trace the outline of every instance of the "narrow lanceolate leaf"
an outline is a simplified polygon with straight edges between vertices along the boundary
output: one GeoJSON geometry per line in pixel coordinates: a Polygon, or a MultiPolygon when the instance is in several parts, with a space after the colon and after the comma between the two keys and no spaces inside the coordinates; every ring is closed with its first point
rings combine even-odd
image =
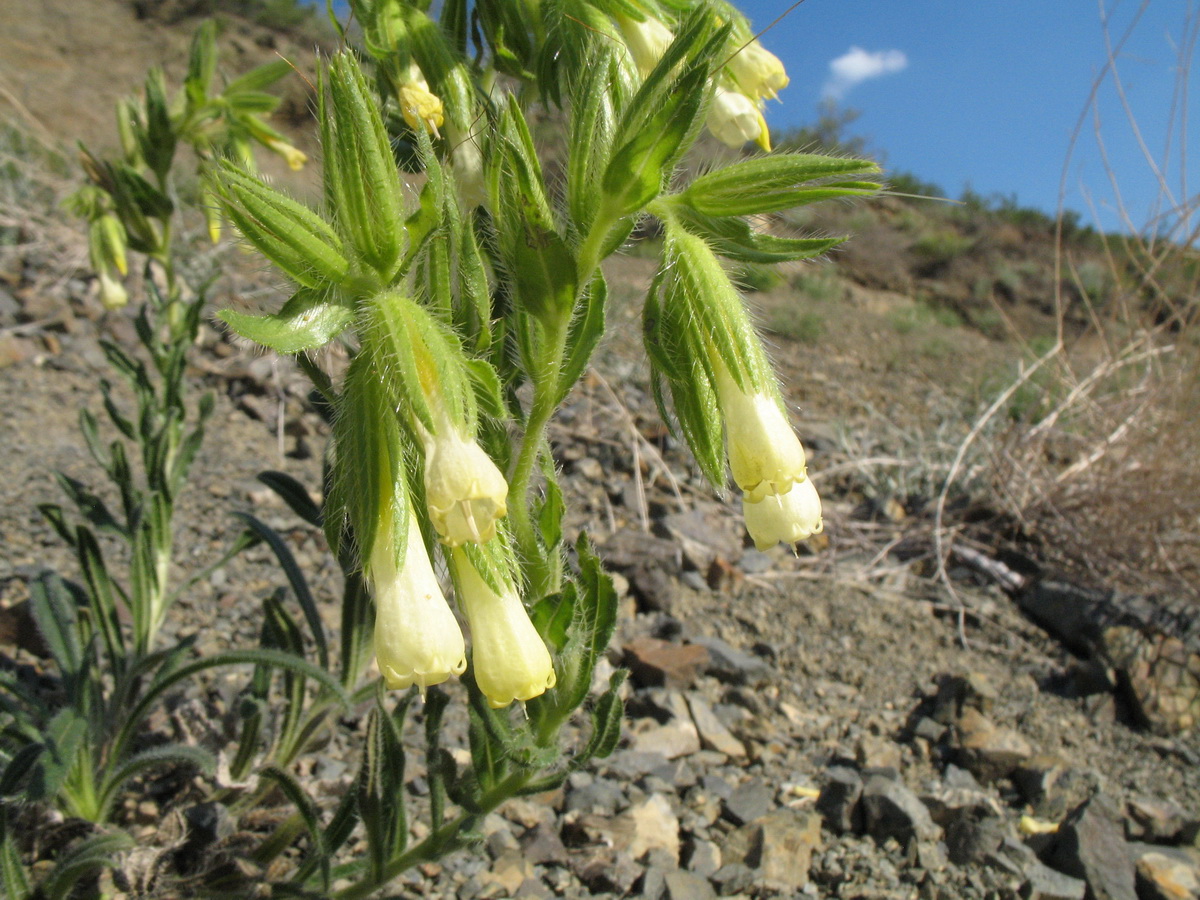
{"type": "Polygon", "coordinates": [[[814,237],[792,238],[768,234],[755,230],[748,221],[740,217],[703,215],[682,204],[673,204],[681,222],[688,231],[704,239],[716,253],[734,261],[750,263],[769,264],[807,259],[822,256],[844,241],[844,237],[814,237]]]}
{"type": "Polygon", "coordinates": [[[216,187],[227,215],[244,237],[294,281],[306,287],[317,288],[339,283],[347,274],[349,263],[342,251],[342,242],[331,226],[311,210],[243,172],[229,162],[222,162],[216,187]]]}
{"type": "Polygon", "coordinates": [[[334,58],[329,71],[330,98],[333,116],[333,145],[326,150],[337,158],[336,200],[338,218],[361,256],[386,279],[390,276],[402,251],[404,213],[399,175],[388,137],[379,114],[377,105],[353,54],[343,53],[334,58]]]}
{"type": "Polygon", "coordinates": [[[292,476],[278,471],[270,470],[259,473],[257,479],[277,494],[293,512],[309,525],[318,528],[322,528],[322,510],[303,485],[292,476]]]}
{"type": "Polygon", "coordinates": [[[226,85],[222,93],[226,98],[248,91],[260,91],[274,83],[292,71],[296,68],[289,60],[279,59],[258,67],[230,82],[226,85]]]}
{"type": "Polygon", "coordinates": [[[304,287],[292,296],[277,314],[252,315],[224,309],[217,315],[237,334],[281,354],[288,354],[317,349],[330,341],[352,323],[354,316],[353,306],[339,301],[337,295],[304,287]]]}
{"type": "Polygon", "coordinates": [[[132,848],[135,844],[133,838],[123,832],[115,832],[110,834],[95,834],[72,846],[57,859],[49,874],[39,886],[39,895],[51,900],[66,900],[86,877],[104,868],[115,867],[118,855],[132,848]]]}
{"type": "Polygon", "coordinates": [[[216,19],[208,19],[200,27],[193,38],[189,52],[188,68],[184,84],[189,103],[193,106],[201,105],[207,98],[215,70],[217,56],[216,47],[216,19]]]}
{"type": "Polygon", "coordinates": [[[270,547],[284,571],[308,624],[317,648],[319,664],[323,668],[328,669],[328,655],[327,642],[322,621],[314,599],[301,569],[284,541],[274,530],[258,519],[248,513],[237,513],[238,517],[242,519],[254,533],[270,547]]]}
{"type": "Polygon", "coordinates": [[[869,175],[881,171],[873,161],[811,154],[796,153],[764,156],[735,163],[697,177],[680,195],[680,199],[701,215],[722,216],[750,215],[779,211],[833,197],[868,196],[879,192],[880,185],[870,181],[842,180],[847,176],[869,175]]]}
{"type": "Polygon", "coordinates": [[[147,771],[158,768],[183,766],[194,767],[209,776],[215,770],[216,761],[212,753],[198,746],[169,745],[147,749],[124,761],[116,770],[109,775],[102,789],[99,805],[102,814],[107,813],[121,788],[132,779],[147,771]]]}

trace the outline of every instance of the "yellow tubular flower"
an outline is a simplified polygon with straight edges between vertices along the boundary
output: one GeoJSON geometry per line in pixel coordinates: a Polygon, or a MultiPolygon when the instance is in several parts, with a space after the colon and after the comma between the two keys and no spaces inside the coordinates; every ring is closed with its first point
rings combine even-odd
{"type": "Polygon", "coordinates": [[[652,71],[674,39],[673,33],[660,21],[650,16],[639,22],[618,12],[615,17],[639,73],[644,78],[652,71]]]}
{"type": "Polygon", "coordinates": [[[411,128],[416,129],[419,125],[438,135],[438,129],[444,124],[444,111],[441,99],[431,91],[419,67],[414,63],[409,66],[407,80],[398,85],[397,92],[398,103],[404,119],[411,128]]]}
{"type": "Polygon", "coordinates": [[[106,269],[101,269],[98,273],[100,287],[99,294],[102,305],[107,309],[111,310],[123,307],[128,303],[128,294],[121,280],[106,269]]]}
{"type": "Polygon", "coordinates": [[[722,363],[716,363],[716,385],[718,400],[725,422],[728,456],[733,478],[750,503],[756,502],[771,494],[786,494],[794,485],[806,480],[806,457],[802,446],[775,397],[766,393],[748,394],[739,387],[722,363]]]}
{"type": "Polygon", "coordinates": [[[747,497],[743,497],[743,510],[746,527],[758,550],[764,551],[781,541],[791,545],[823,530],[820,499],[811,481],[806,479],[793,485],[785,494],[770,494],[757,501],[752,501],[747,497]]]}
{"type": "Polygon", "coordinates": [[[377,664],[389,689],[404,689],[416,683],[422,691],[464,671],[466,666],[465,642],[460,627],[439,587],[415,517],[410,513],[406,546],[402,568],[397,573],[392,541],[381,537],[371,552],[370,575],[377,608],[374,641],[377,664]]]}
{"type": "Polygon", "coordinates": [[[770,150],[769,131],[758,105],[747,96],[718,86],[709,109],[706,123],[711,133],[726,145],[736,149],[742,147],[747,141],[755,141],[766,151],[770,150]]]}
{"type": "Polygon", "coordinates": [[[749,97],[757,99],[769,98],[777,99],[777,92],[788,85],[789,79],[782,63],[774,54],[764,48],[759,41],[755,40],[743,48],[730,59],[728,67],[741,90],[749,97]]]}
{"type": "Polygon", "coordinates": [[[425,464],[424,481],[428,510],[433,524],[444,544],[455,548],[468,541],[486,542],[495,535],[496,521],[506,515],[508,486],[503,475],[477,442],[463,436],[444,410],[436,409],[438,431],[434,435],[422,429],[421,434],[425,447],[425,464]]]}
{"type": "Polygon", "coordinates": [[[285,159],[290,169],[297,172],[307,163],[307,156],[296,147],[282,140],[275,138],[267,138],[264,142],[266,147],[285,159]]]}
{"type": "Polygon", "coordinates": [[[503,708],[515,700],[526,701],[542,694],[556,684],[556,676],[550,655],[541,637],[533,625],[515,588],[510,586],[498,594],[484,580],[461,550],[454,553],[458,601],[468,620],[471,634],[473,672],[477,684],[493,708],[503,708]]]}

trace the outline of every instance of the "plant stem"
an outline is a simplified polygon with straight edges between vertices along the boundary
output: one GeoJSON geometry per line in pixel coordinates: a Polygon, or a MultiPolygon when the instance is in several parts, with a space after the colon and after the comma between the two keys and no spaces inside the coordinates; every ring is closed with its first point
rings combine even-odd
{"type": "Polygon", "coordinates": [[[544,558],[530,514],[528,494],[531,478],[545,438],[545,430],[555,410],[560,390],[560,372],[564,356],[569,317],[563,316],[546,323],[547,334],[539,370],[534,376],[534,396],[517,457],[509,481],[509,516],[533,601],[557,589],[555,573],[558,568],[544,558]]]}
{"type": "Polygon", "coordinates": [[[374,877],[370,877],[335,894],[333,900],[360,900],[382,888],[413,866],[423,861],[436,860],[457,847],[460,834],[466,826],[483,818],[517,793],[531,780],[528,772],[518,772],[510,775],[484,795],[476,812],[463,812],[439,828],[430,833],[425,839],[393,859],[374,877]]]}

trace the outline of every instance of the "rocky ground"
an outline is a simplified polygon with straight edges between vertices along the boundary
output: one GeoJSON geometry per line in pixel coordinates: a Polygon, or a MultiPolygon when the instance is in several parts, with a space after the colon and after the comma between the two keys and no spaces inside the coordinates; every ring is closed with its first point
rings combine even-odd
{"type": "MultiPolygon", "coordinates": [[[[1200,896],[1200,738],[1195,731],[1163,738],[1133,727],[1105,666],[1074,656],[1027,619],[999,587],[963,568],[951,571],[953,594],[928,576],[927,555],[894,552],[908,532],[905,509],[868,501],[839,468],[849,434],[872,435],[881,402],[908,431],[929,424],[900,413],[929,407],[934,377],[908,356],[884,366],[881,346],[842,347],[816,367],[810,345],[777,342],[792,401],[804,404],[817,481],[827,500],[828,535],[794,556],[781,548],[763,554],[746,546],[735,505],[713,495],[659,421],[649,391],[631,302],[650,267],[635,258],[618,264],[614,334],[552,432],[576,528],[590,533],[617,579],[624,611],[608,662],[629,667],[628,718],[620,749],[550,794],[512,802],[485,822],[483,846],[406,875],[397,892],[425,897],[765,897],[1171,900],[1200,896]]],[[[100,315],[82,272],[48,279],[35,258],[7,253],[0,288],[0,396],[5,397],[0,461],[0,606],[7,612],[0,653],[4,666],[43,666],[37,646],[16,614],[30,578],[47,566],[74,577],[70,556],[35,510],[57,499],[52,471],[97,483],[76,423],[79,408],[99,406],[98,380],[109,375],[96,338],[102,334],[133,343],[127,315],[100,315]]],[[[319,534],[302,525],[254,476],[278,468],[315,488],[326,430],[304,399],[303,382],[288,364],[242,351],[209,329],[194,354],[193,386],[217,394],[217,411],[183,506],[177,540],[177,577],[218,556],[238,532],[233,511],[251,512],[281,532],[309,576],[331,628],[337,623],[338,573],[319,534]]],[[[125,865],[127,896],[187,896],[231,859],[273,812],[258,809],[237,822],[168,778],[128,797],[121,821],[144,845],[125,865]]],[[[184,596],[169,618],[168,635],[197,634],[199,652],[255,644],[263,600],[285,584],[266,551],[245,553],[184,596]]],[[[156,723],[166,735],[218,744],[241,673],[192,687],[156,723]],[[203,727],[186,725],[196,709],[203,727]]],[[[364,719],[350,716],[339,735],[297,769],[305,785],[330,809],[352,781],[364,719]]],[[[418,810],[426,790],[419,747],[412,750],[407,787],[418,810]]],[[[465,718],[455,705],[447,744],[463,747],[465,718]]],[[[223,284],[227,296],[263,290],[257,277],[223,284]]],[[[248,892],[266,875],[241,858],[238,871],[248,892]]],[[[885,303],[884,295],[854,295],[846,304],[885,303]]]]}

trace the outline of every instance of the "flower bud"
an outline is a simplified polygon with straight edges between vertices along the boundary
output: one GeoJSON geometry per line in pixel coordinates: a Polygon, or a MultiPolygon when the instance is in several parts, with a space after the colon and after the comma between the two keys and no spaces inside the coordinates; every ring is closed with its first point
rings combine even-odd
{"type": "Polygon", "coordinates": [[[748,141],[755,141],[766,151],[770,150],[769,130],[758,106],[748,96],[717,86],[707,115],[707,125],[711,133],[726,145],[736,149],[741,147],[748,141]]]}
{"type": "Polygon", "coordinates": [[[618,13],[616,19],[635,64],[643,79],[652,71],[673,41],[675,36],[663,23],[651,16],[640,22],[618,13]]]}
{"type": "Polygon", "coordinates": [[[465,644],[461,629],[438,584],[415,517],[410,512],[405,552],[400,571],[396,570],[394,546],[389,536],[379,535],[371,552],[369,572],[376,603],[374,643],[377,664],[389,689],[403,689],[416,683],[422,691],[464,671],[466,666],[465,644]]]}
{"type": "Polygon", "coordinates": [[[771,494],[786,494],[796,484],[806,480],[806,458],[803,448],[775,397],[767,393],[748,393],[739,387],[725,367],[718,361],[715,366],[718,401],[725,423],[728,459],[734,480],[750,502],[756,502],[771,494]]]}
{"type": "Polygon", "coordinates": [[[782,63],[774,54],[764,48],[758,40],[754,40],[739,50],[729,61],[728,67],[742,92],[752,99],[777,98],[777,92],[788,85],[789,79],[782,63]]]}
{"type": "Polygon", "coordinates": [[[794,483],[786,493],[765,495],[761,500],[753,501],[747,496],[742,500],[746,527],[758,550],[764,551],[781,541],[791,545],[823,530],[820,499],[810,479],[794,483]]]}
{"type": "Polygon", "coordinates": [[[531,620],[515,588],[509,582],[499,594],[481,576],[461,549],[454,554],[457,596],[470,625],[474,678],[493,708],[505,707],[515,700],[526,701],[538,696],[556,684],[556,675],[549,652],[531,620]]]}
{"type": "Polygon", "coordinates": [[[424,481],[427,505],[432,522],[442,541],[450,547],[457,547],[468,541],[483,543],[494,538],[497,520],[506,514],[508,486],[503,475],[476,441],[466,439],[444,410],[435,408],[438,430],[436,434],[420,429],[425,448],[425,466],[424,481]]]}

